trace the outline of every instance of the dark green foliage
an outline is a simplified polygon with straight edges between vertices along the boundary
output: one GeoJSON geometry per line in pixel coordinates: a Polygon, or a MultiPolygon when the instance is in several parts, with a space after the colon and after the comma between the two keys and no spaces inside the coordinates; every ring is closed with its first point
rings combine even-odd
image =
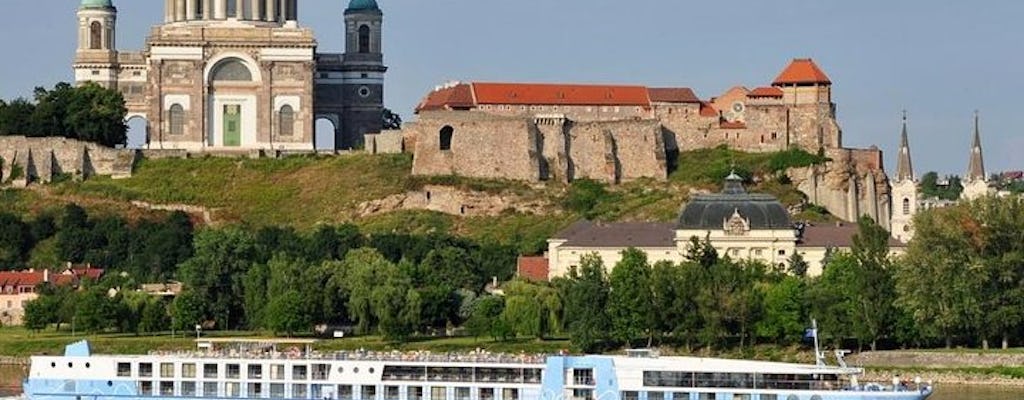
{"type": "Polygon", "coordinates": [[[790,168],[806,167],[825,163],[830,160],[821,154],[812,154],[800,149],[795,148],[775,153],[747,153],[730,149],[723,145],[715,148],[695,150],[684,152],[679,155],[679,166],[672,173],[670,177],[673,181],[699,185],[719,185],[724,177],[733,172],[745,177],[764,176],[768,177],[775,176],[782,180],[781,174],[790,168]]]}
{"type": "Polygon", "coordinates": [[[504,340],[508,338],[509,334],[508,329],[500,317],[504,309],[504,298],[497,296],[484,296],[477,299],[473,304],[471,314],[466,322],[465,326],[470,335],[478,338],[484,336],[490,336],[496,340],[504,340]]]}
{"type": "Polygon", "coordinates": [[[387,108],[383,109],[383,130],[397,130],[401,129],[402,119],[400,115],[387,108]]]}
{"type": "Polygon", "coordinates": [[[651,268],[647,261],[646,253],[634,248],[622,251],[622,259],[613,267],[609,281],[610,293],[608,301],[608,310],[612,327],[612,335],[617,341],[628,344],[638,339],[648,338],[648,345],[653,338],[656,320],[653,298],[651,288],[651,268]]]}
{"type": "Polygon", "coordinates": [[[32,234],[30,226],[14,215],[3,212],[0,212],[0,270],[9,269],[20,269],[27,262],[28,255],[35,243],[35,239],[32,234]]]}
{"type": "Polygon", "coordinates": [[[585,352],[596,352],[608,344],[611,323],[607,314],[607,307],[609,299],[609,284],[602,260],[595,255],[585,255],[581,260],[580,268],[570,270],[570,280],[565,297],[565,316],[571,343],[577,350],[585,352]]]}
{"type": "Polygon", "coordinates": [[[34,91],[35,104],[22,99],[17,99],[8,104],[0,102],[0,135],[23,135],[32,137],[53,136],[61,136],[93,142],[112,147],[125,144],[127,128],[123,121],[127,111],[123,97],[119,91],[105,88],[92,83],[75,87],[65,83],[58,83],[51,91],[38,87],[34,91]]]}
{"type": "Polygon", "coordinates": [[[581,179],[572,182],[562,202],[563,207],[568,210],[576,213],[588,219],[592,219],[595,215],[595,208],[602,202],[609,201],[613,195],[607,191],[605,185],[599,182],[588,179],[581,179]]]}
{"type": "Polygon", "coordinates": [[[172,329],[180,331],[189,331],[194,330],[196,325],[204,325],[206,320],[207,308],[201,295],[193,290],[186,290],[177,296],[171,304],[171,312],[170,312],[172,329]]]}
{"type": "Polygon", "coordinates": [[[938,173],[931,171],[922,176],[919,186],[921,192],[924,198],[937,198],[947,200],[958,200],[963,189],[960,177],[955,175],[946,176],[945,180],[948,184],[940,186],[938,173]]]}
{"type": "Polygon", "coordinates": [[[257,253],[255,238],[247,232],[236,228],[222,230],[201,230],[195,237],[195,255],[179,266],[179,277],[195,296],[203,301],[200,314],[203,318],[216,321],[216,326],[223,329],[243,326],[245,321],[243,302],[244,278],[257,253]]]}

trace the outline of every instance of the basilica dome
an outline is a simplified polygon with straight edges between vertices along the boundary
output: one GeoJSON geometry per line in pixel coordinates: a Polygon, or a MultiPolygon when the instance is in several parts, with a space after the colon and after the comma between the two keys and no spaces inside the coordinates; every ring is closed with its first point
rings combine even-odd
{"type": "Polygon", "coordinates": [[[80,3],[80,8],[113,8],[112,0],[82,0],[81,5],[80,3]]]}
{"type": "Polygon", "coordinates": [[[678,229],[691,230],[721,230],[725,222],[731,219],[737,214],[749,223],[748,229],[754,230],[769,229],[784,229],[791,228],[792,224],[786,209],[774,196],[765,194],[747,193],[742,184],[742,178],[734,174],[730,174],[727,178],[722,192],[715,194],[695,195],[685,207],[678,219],[678,229]]]}
{"type": "Polygon", "coordinates": [[[379,10],[379,6],[375,0],[351,0],[347,9],[347,11],[372,10],[379,10]]]}

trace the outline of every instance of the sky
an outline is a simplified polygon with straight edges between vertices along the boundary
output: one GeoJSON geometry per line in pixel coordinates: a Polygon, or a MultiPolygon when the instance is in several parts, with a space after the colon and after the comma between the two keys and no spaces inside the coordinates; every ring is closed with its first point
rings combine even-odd
{"type": "MultiPolygon", "coordinates": [[[[414,119],[413,108],[433,87],[448,81],[488,81],[609,83],[692,87],[701,98],[711,98],[738,84],[749,88],[768,85],[792,58],[812,57],[833,81],[833,96],[846,147],[877,146],[885,151],[887,170],[893,174],[902,110],[908,110],[911,147],[916,175],[932,170],[945,174],[963,174],[967,166],[974,111],[979,110],[987,170],[1024,170],[1024,1],[1011,0],[975,2],[914,0],[896,1],[745,0],[719,1],[652,0],[377,0],[385,14],[384,49],[387,66],[385,104],[408,120],[414,119]]],[[[0,98],[30,96],[32,88],[74,79],[70,67],[76,44],[75,12],[80,0],[3,0],[5,21],[0,30],[0,98]]],[[[315,30],[321,52],[343,51],[343,12],[348,0],[301,0],[299,22],[315,30]]],[[[114,0],[118,10],[117,44],[123,50],[140,50],[150,27],[162,21],[162,0],[114,0]]]]}

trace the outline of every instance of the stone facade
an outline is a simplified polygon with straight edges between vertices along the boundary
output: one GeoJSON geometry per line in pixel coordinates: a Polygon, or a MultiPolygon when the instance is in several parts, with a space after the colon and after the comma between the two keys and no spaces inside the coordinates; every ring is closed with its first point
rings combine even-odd
{"type": "Polygon", "coordinates": [[[136,157],[135,150],[113,149],[92,143],[58,137],[30,138],[18,136],[0,136],[0,157],[3,161],[0,167],[0,182],[12,181],[17,186],[23,186],[33,181],[48,182],[57,174],[67,174],[81,178],[96,175],[102,175],[120,178],[131,176],[136,157]],[[11,177],[15,165],[21,171],[19,176],[11,177]]]}
{"type": "Polygon", "coordinates": [[[124,93],[130,118],[146,119],[146,149],[182,149],[194,152],[245,150],[314,151],[315,120],[329,120],[334,127],[334,139],[337,150],[361,147],[364,135],[382,130],[384,65],[382,51],[382,14],[375,2],[355,1],[345,12],[347,51],[343,54],[316,53],[317,44],[313,31],[297,24],[298,6],[297,0],[249,0],[196,3],[189,0],[166,0],[164,23],[152,28],[142,52],[119,52],[113,40],[118,12],[113,6],[84,2],[79,10],[79,43],[74,65],[77,83],[96,82],[124,93]]]}
{"type": "Polygon", "coordinates": [[[426,96],[417,109],[418,121],[407,124],[403,132],[405,150],[414,153],[414,175],[456,175],[538,181],[588,178],[613,183],[641,178],[666,179],[670,160],[680,152],[724,145],[744,151],[761,152],[799,148],[813,153],[821,151],[833,161],[817,167],[791,171],[791,177],[812,202],[824,206],[835,215],[852,221],[864,213],[888,227],[890,214],[889,181],[883,167],[881,151],[876,148],[852,149],[843,147],[842,134],[831,97],[831,82],[810,59],[796,59],[768,86],[748,89],[740,85],[704,102],[686,88],[651,88],[630,86],[491,83],[457,83],[440,86],[426,96]]]}

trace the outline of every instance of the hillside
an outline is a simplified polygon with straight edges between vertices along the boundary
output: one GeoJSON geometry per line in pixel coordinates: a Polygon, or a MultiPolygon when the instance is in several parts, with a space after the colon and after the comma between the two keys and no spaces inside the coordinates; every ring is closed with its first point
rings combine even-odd
{"type": "MultiPolygon", "coordinates": [[[[293,157],[282,159],[249,159],[215,158],[142,160],[137,166],[133,177],[127,179],[93,178],[80,182],[67,179],[25,190],[0,190],[0,208],[23,214],[37,214],[72,201],[99,213],[114,213],[136,218],[168,209],[186,209],[199,221],[216,226],[230,224],[290,226],[304,232],[320,224],[355,223],[369,233],[398,231],[418,233],[445,231],[477,239],[518,243],[526,251],[536,251],[545,237],[582,217],[611,221],[672,221],[686,198],[695,191],[717,190],[719,180],[733,168],[745,176],[754,176],[755,189],[775,194],[787,205],[799,204],[804,197],[792,188],[778,171],[816,161],[813,156],[803,152],[748,154],[720,148],[683,153],[668,182],[641,180],[611,187],[585,181],[570,185],[554,182],[538,184],[453,177],[411,177],[411,156],[358,154],[333,157],[293,157]],[[492,209],[442,213],[412,203],[408,198],[440,189],[462,201],[466,198],[492,205],[492,209]]],[[[819,219],[823,216],[812,213],[799,218],[819,219]]]]}

